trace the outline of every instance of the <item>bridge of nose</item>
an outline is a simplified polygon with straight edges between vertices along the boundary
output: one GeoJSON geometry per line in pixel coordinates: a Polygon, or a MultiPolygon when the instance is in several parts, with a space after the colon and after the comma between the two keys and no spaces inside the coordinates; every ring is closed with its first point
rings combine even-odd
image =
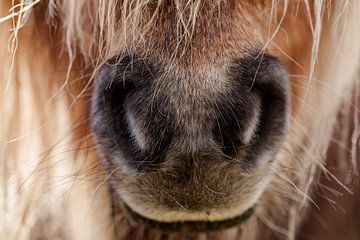
{"type": "Polygon", "coordinates": [[[225,75],[225,69],[218,69],[211,68],[207,69],[200,69],[195,73],[187,74],[175,73],[160,80],[166,82],[166,87],[162,87],[163,94],[167,96],[171,110],[175,119],[172,119],[178,127],[179,131],[179,137],[178,141],[185,148],[191,152],[196,152],[205,147],[212,139],[212,134],[211,130],[214,125],[215,117],[217,114],[217,106],[221,101],[225,101],[224,96],[231,90],[231,86],[225,75]]]}
{"type": "MultiPolygon", "coordinates": [[[[187,70],[161,70],[157,73],[158,77],[149,79],[150,84],[145,86],[142,94],[132,95],[127,102],[127,109],[132,135],[134,135],[138,145],[143,146],[147,144],[147,150],[154,150],[156,155],[163,155],[171,147],[175,152],[195,154],[211,149],[221,151],[225,144],[227,148],[235,148],[231,145],[239,145],[244,138],[245,130],[251,128],[252,122],[256,122],[256,113],[259,109],[259,100],[253,92],[249,91],[250,87],[249,81],[244,81],[240,79],[230,79],[228,64],[218,64],[214,66],[198,68],[196,72],[191,72],[187,70]],[[142,133],[147,136],[148,141],[143,141],[142,133]],[[137,125],[136,122],[143,122],[137,125]]],[[[250,131],[246,135],[250,135],[254,132],[250,131]]],[[[153,77],[156,74],[148,74],[153,77]]]]}

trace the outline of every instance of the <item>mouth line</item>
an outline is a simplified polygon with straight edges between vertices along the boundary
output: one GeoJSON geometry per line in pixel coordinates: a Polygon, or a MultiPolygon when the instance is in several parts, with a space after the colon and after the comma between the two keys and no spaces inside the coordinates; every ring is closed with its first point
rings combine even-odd
{"type": "Polygon", "coordinates": [[[255,205],[251,207],[241,214],[237,216],[228,219],[216,221],[183,221],[167,222],[163,222],[147,218],[134,211],[128,206],[124,202],[123,207],[124,211],[129,220],[134,223],[148,226],[152,228],[159,229],[165,232],[203,232],[216,231],[238,226],[244,222],[254,213],[255,209],[255,205]]]}

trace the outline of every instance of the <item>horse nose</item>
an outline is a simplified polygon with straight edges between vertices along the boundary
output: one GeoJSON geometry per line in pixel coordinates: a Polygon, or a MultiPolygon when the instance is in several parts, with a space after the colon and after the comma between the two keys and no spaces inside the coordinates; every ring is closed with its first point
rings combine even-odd
{"type": "Polygon", "coordinates": [[[182,156],[194,155],[215,157],[224,161],[235,158],[240,159],[244,166],[255,166],[259,159],[265,154],[275,150],[281,143],[287,128],[289,113],[289,96],[287,73],[280,61],[270,55],[266,54],[262,57],[250,56],[232,61],[223,72],[222,77],[224,82],[222,87],[217,87],[216,79],[212,79],[208,90],[201,89],[194,79],[186,81],[180,77],[169,77],[161,67],[148,63],[140,57],[128,56],[121,59],[115,57],[103,66],[96,78],[92,103],[92,113],[93,129],[101,149],[108,157],[116,159],[139,171],[159,166],[163,163],[182,156]]]}

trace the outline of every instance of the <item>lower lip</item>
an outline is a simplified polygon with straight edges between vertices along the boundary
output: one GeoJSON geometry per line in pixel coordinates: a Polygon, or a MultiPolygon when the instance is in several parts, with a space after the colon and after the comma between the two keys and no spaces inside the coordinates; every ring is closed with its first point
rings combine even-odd
{"type": "Polygon", "coordinates": [[[143,224],[153,228],[159,229],[165,232],[205,232],[221,230],[233,227],[238,226],[247,220],[254,212],[255,206],[250,208],[240,215],[232,218],[219,221],[188,221],[166,222],[156,221],[145,217],[135,212],[129,207],[124,203],[124,211],[126,215],[133,223],[138,224],[143,224]]]}

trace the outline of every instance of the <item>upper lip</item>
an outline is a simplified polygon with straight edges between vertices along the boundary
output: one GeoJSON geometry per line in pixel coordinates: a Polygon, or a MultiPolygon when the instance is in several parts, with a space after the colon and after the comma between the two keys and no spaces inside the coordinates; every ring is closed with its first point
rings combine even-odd
{"type": "Polygon", "coordinates": [[[125,204],[123,204],[123,208],[125,213],[129,220],[136,224],[143,224],[148,226],[152,228],[156,228],[166,232],[204,232],[221,230],[239,225],[245,221],[254,213],[255,209],[255,205],[251,207],[241,214],[235,217],[218,221],[183,221],[167,222],[163,222],[147,218],[134,211],[128,206],[125,204]]]}

